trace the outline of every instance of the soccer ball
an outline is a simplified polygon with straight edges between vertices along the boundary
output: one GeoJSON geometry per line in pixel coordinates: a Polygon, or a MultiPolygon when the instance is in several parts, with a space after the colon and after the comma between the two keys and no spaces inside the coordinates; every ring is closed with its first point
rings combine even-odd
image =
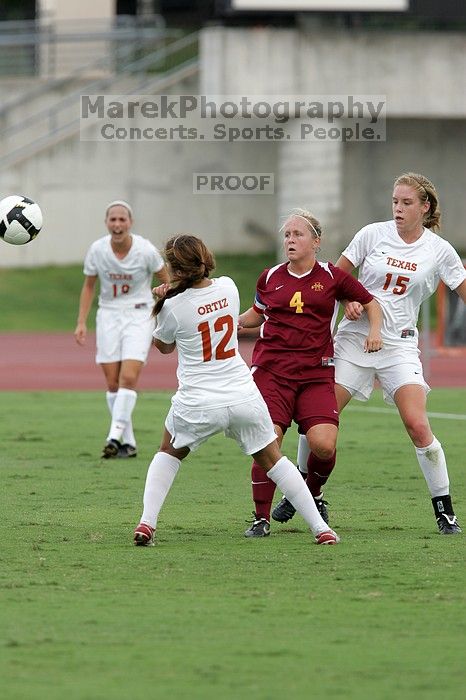
{"type": "Polygon", "coordinates": [[[29,198],[19,195],[13,195],[7,197],[0,201],[0,237],[6,242],[15,245],[23,245],[33,240],[38,234],[41,229],[43,221],[42,213],[38,204],[29,198]]]}

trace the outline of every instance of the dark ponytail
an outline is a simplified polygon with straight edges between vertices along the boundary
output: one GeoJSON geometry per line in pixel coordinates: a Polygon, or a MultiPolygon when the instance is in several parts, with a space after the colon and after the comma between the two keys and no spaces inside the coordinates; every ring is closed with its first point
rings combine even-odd
{"type": "Polygon", "coordinates": [[[172,276],[172,286],[163,298],[158,299],[151,314],[155,317],[160,312],[166,300],[182,293],[204,278],[208,278],[210,273],[215,267],[214,256],[205,245],[202,240],[192,235],[180,234],[169,239],[166,244],[164,254],[172,276]]]}

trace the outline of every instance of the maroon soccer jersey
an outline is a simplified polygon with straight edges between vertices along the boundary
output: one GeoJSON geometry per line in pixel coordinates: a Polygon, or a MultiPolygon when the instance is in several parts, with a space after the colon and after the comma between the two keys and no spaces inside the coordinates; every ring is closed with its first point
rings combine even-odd
{"type": "Polygon", "coordinates": [[[299,276],[288,271],[288,263],[283,263],[263,272],[258,280],[254,308],[257,313],[263,314],[265,319],[253,352],[252,363],[284,378],[295,381],[311,381],[333,375],[333,366],[325,366],[325,358],[333,358],[332,321],[338,301],[345,299],[367,304],[374,298],[354,277],[329,263],[316,262],[312,270],[305,275],[299,276]]]}

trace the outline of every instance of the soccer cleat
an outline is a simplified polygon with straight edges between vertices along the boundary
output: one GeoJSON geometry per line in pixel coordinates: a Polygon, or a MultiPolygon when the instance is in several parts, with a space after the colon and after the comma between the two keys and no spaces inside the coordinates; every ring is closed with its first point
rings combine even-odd
{"type": "Polygon", "coordinates": [[[432,502],[436,519],[440,534],[460,534],[462,531],[459,525],[456,517],[454,513],[451,497],[448,493],[444,495],[432,498],[432,502]]]}
{"type": "Polygon", "coordinates": [[[254,519],[250,528],[244,532],[245,537],[254,538],[270,536],[270,523],[264,518],[257,518],[255,511],[253,514],[254,519]]]}
{"type": "Polygon", "coordinates": [[[329,524],[329,517],[327,508],[328,502],[323,499],[322,495],[319,497],[314,499],[317,509],[323,520],[328,524],[329,524]]]}
{"type": "Polygon", "coordinates": [[[106,444],[103,450],[102,454],[102,458],[106,459],[113,458],[117,457],[120,449],[121,445],[118,440],[110,439],[106,444]]]}
{"type": "Polygon", "coordinates": [[[283,523],[287,522],[292,519],[296,512],[296,510],[290,501],[284,496],[282,498],[272,511],[272,517],[275,521],[283,523]]]}
{"type": "MultiPolygon", "coordinates": [[[[283,497],[274,509],[272,513],[272,518],[277,521],[283,523],[287,522],[292,519],[297,510],[294,507],[286,497],[283,497]]],[[[328,511],[326,507],[329,504],[321,497],[314,499],[317,508],[323,520],[328,524],[329,520],[328,511]]]]}
{"type": "Polygon", "coordinates": [[[154,544],[153,537],[155,529],[148,525],[144,523],[140,523],[135,529],[134,534],[134,544],[137,546],[153,546],[154,544]]]}
{"type": "Polygon", "coordinates": [[[454,514],[449,514],[443,513],[436,519],[439,530],[439,533],[444,535],[457,534],[461,534],[462,530],[458,523],[457,518],[454,514]]]}
{"type": "Polygon", "coordinates": [[[120,447],[117,454],[117,458],[129,458],[136,457],[137,455],[137,450],[135,446],[125,443],[120,446],[120,447]]]}
{"type": "Polygon", "coordinates": [[[339,543],[340,539],[338,535],[332,530],[328,530],[317,534],[315,537],[316,544],[325,545],[333,545],[339,543]]]}

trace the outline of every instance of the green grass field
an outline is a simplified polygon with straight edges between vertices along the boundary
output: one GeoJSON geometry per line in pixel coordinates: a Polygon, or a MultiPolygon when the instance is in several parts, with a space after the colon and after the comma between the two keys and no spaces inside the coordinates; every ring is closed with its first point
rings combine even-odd
{"type": "MultiPolygon", "coordinates": [[[[339,445],[339,463],[327,489],[331,522],[343,539],[338,547],[316,547],[299,516],[286,526],[275,524],[269,539],[252,541],[242,537],[251,511],[249,461],[230,440],[218,436],[185,461],[160,517],[157,547],[134,548],[131,533],[139,518],[146,468],[157,445],[170,395],[142,393],[134,415],[140,453],[136,460],[103,462],[98,457],[109,425],[103,393],[2,393],[0,604],[0,696],[6,700],[145,700],[149,698],[183,700],[295,699],[322,698],[388,700],[459,700],[464,690],[465,536],[443,537],[437,534],[431,503],[412,448],[395,412],[378,411],[383,405],[379,394],[367,405],[353,404],[343,414],[339,445]]],[[[432,427],[446,449],[457,512],[466,523],[466,479],[464,446],[466,390],[434,390],[429,410],[463,417],[432,417],[432,427]]],[[[296,436],[292,430],[286,440],[286,452],[295,459],[296,436]]]]}
{"type": "MultiPolygon", "coordinates": [[[[73,330],[76,324],[80,291],[84,280],[82,265],[71,266],[23,269],[0,269],[0,300],[2,311],[0,315],[0,332],[11,331],[30,331],[61,332],[73,330]],[[16,293],[12,290],[21,290],[21,294],[16,293]]],[[[242,310],[246,309],[252,304],[257,278],[262,271],[276,262],[275,253],[253,255],[216,255],[217,266],[214,276],[227,275],[234,279],[238,287],[242,303],[242,310]]],[[[89,328],[95,328],[95,305],[89,317],[89,328]]]]}

